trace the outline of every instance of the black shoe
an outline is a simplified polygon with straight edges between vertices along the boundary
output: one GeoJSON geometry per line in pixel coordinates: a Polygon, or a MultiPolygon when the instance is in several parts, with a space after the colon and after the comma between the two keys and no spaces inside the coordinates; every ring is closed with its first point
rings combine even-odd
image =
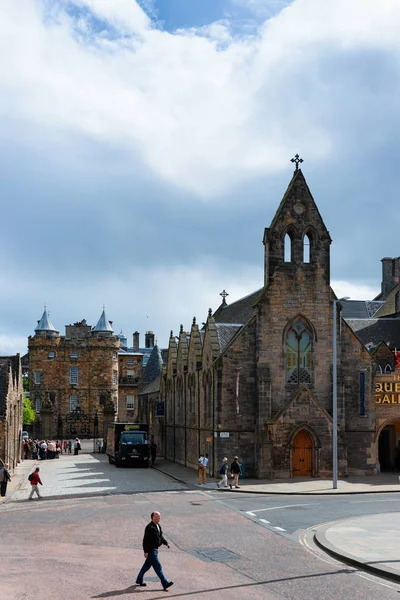
{"type": "Polygon", "coordinates": [[[232,484],[229,484],[229,487],[232,491],[232,484]]]}
{"type": "Polygon", "coordinates": [[[167,591],[168,588],[172,586],[174,582],[173,581],[169,581],[164,587],[164,591],[167,591]]]}
{"type": "Polygon", "coordinates": [[[136,581],[135,583],[140,586],[143,587],[147,586],[147,584],[143,582],[136,581]]]}

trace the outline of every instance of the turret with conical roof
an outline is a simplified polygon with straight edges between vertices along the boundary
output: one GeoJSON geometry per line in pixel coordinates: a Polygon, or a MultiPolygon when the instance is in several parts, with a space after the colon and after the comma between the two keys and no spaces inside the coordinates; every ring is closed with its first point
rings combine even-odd
{"type": "Polygon", "coordinates": [[[56,336],[59,332],[55,328],[50,319],[48,311],[45,305],[44,310],[41,318],[38,322],[38,324],[35,330],[35,335],[51,335],[56,336]]]}
{"type": "Polygon", "coordinates": [[[104,333],[113,334],[112,323],[113,322],[109,321],[107,317],[105,312],[105,308],[103,306],[103,310],[101,315],[95,327],[93,327],[92,332],[93,333],[104,333]]]}

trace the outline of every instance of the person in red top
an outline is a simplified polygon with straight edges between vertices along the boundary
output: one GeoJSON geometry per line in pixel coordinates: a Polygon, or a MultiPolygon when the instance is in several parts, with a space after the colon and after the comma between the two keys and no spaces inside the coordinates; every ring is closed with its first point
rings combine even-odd
{"type": "Polygon", "coordinates": [[[33,495],[36,491],[39,500],[43,497],[39,494],[38,484],[43,485],[40,478],[39,473],[39,468],[38,466],[32,474],[31,485],[31,492],[29,497],[29,501],[33,499],[33,495]]]}

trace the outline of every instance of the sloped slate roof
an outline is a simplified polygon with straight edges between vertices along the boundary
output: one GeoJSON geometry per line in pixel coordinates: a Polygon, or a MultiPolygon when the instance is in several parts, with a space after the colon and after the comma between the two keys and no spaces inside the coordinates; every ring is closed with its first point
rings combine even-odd
{"type": "Polygon", "coordinates": [[[260,289],[237,301],[226,305],[222,304],[213,315],[216,323],[228,324],[243,325],[256,313],[256,309],[254,305],[257,300],[259,295],[263,288],[260,289]]]}
{"type": "Polygon", "coordinates": [[[220,349],[221,354],[225,350],[236,333],[241,329],[242,325],[240,324],[228,324],[216,323],[217,332],[220,349]]]}
{"type": "Polygon", "coordinates": [[[148,394],[158,392],[160,391],[161,377],[161,375],[160,375],[150,383],[144,388],[141,390],[139,395],[148,394]]]}
{"type": "Polygon", "coordinates": [[[400,318],[378,318],[374,319],[346,319],[346,321],[356,334],[360,341],[365,345],[371,344],[376,345],[383,341],[392,349],[396,348],[400,349],[400,318]]]}
{"type": "Polygon", "coordinates": [[[142,381],[142,385],[144,385],[151,382],[155,379],[161,374],[162,370],[163,361],[161,351],[158,345],[155,345],[151,353],[146,365],[143,375],[142,381]]]}
{"type": "Polygon", "coordinates": [[[357,300],[341,300],[340,303],[342,306],[342,315],[344,319],[368,319],[372,318],[375,314],[382,306],[384,302],[371,301],[357,300]]]}
{"type": "Polygon", "coordinates": [[[382,306],[378,312],[377,312],[376,316],[383,317],[396,314],[396,296],[399,290],[400,285],[396,285],[389,293],[386,299],[386,301],[382,302],[382,306]]]}

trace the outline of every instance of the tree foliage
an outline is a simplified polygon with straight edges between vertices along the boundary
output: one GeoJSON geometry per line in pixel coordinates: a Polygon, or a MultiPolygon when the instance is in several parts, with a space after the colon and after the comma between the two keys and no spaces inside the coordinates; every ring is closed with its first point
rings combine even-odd
{"type": "Polygon", "coordinates": [[[36,415],[31,403],[31,402],[24,394],[23,397],[23,425],[29,425],[33,422],[35,421],[36,415]]]}

